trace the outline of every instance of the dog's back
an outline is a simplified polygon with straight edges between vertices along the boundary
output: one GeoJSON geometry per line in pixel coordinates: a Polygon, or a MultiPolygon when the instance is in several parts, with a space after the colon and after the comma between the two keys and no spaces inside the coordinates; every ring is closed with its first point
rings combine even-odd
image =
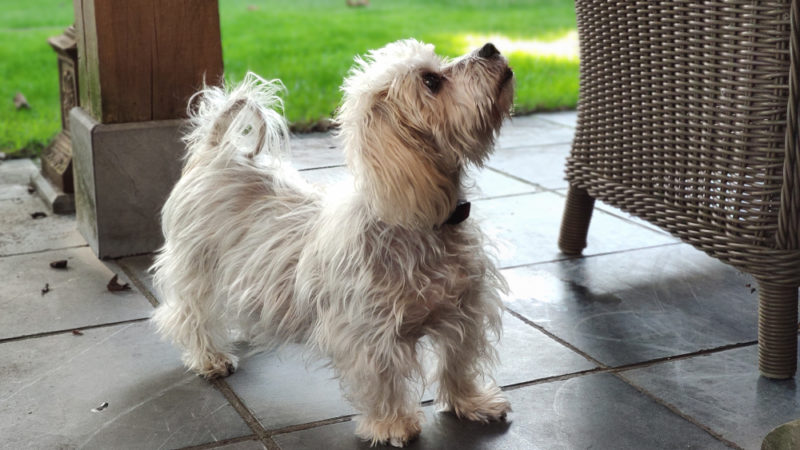
{"type": "MultiPolygon", "coordinates": [[[[155,284],[165,304],[156,310],[154,320],[160,332],[185,347],[216,347],[198,354],[220,354],[220,360],[231,359],[226,329],[205,330],[210,335],[219,335],[213,342],[197,342],[198,327],[209,327],[203,317],[235,316],[273,319],[275,329],[258,331],[280,335],[284,340],[304,331],[304,324],[282,321],[291,300],[294,272],[304,235],[320,212],[319,194],[282,160],[288,155],[288,132],[285,120],[275,108],[280,106],[279,82],[266,82],[249,74],[245,81],[229,92],[213,86],[198,93],[190,119],[191,128],[186,137],[187,153],[183,174],[166,201],[162,214],[162,227],[166,241],[153,266],[155,284]]],[[[215,361],[185,361],[199,373],[219,373],[215,361]]]]}

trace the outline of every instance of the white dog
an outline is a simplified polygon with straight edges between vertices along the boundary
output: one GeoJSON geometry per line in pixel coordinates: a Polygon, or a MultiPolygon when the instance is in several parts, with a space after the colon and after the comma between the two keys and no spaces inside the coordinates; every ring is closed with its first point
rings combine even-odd
{"type": "Polygon", "coordinates": [[[294,169],[280,163],[289,141],[285,119],[278,113],[280,82],[266,82],[251,74],[235,89],[205,88],[194,101],[184,173],[163,207],[163,229],[166,241],[154,265],[156,286],[165,300],[152,317],[160,332],[182,348],[185,365],[205,377],[227,376],[234,370],[238,359],[232,353],[232,329],[252,342],[266,346],[301,340],[329,360],[350,400],[359,411],[357,434],[372,442],[402,446],[420,433],[420,338],[427,336],[439,360],[434,376],[439,385],[438,402],[461,418],[482,422],[503,419],[511,407],[488,373],[496,354],[489,337],[499,334],[502,305],[499,293],[506,284],[484,251],[484,237],[473,221],[466,221],[469,203],[460,202],[466,166],[483,164],[493,147],[494,139],[513,102],[513,74],[504,58],[491,43],[454,61],[446,61],[436,55],[432,46],[404,39],[357,59],[343,86],[344,96],[338,115],[340,137],[354,181],[348,190],[324,195],[305,182],[294,169]]]}

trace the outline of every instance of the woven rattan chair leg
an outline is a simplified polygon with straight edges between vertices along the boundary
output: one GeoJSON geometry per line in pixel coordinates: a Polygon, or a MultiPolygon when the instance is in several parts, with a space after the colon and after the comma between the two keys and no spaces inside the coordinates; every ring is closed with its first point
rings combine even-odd
{"type": "Polygon", "coordinates": [[[793,377],[796,371],[797,359],[798,326],[797,322],[798,306],[798,286],[778,284],[763,281],[759,283],[759,319],[758,332],[759,354],[759,370],[764,377],[776,379],[784,379],[793,377]]]}
{"type": "Polygon", "coordinates": [[[570,187],[568,191],[566,203],[561,224],[560,235],[558,243],[561,252],[567,255],[580,255],[586,246],[586,239],[595,201],[584,189],[574,187],[570,187]]]}

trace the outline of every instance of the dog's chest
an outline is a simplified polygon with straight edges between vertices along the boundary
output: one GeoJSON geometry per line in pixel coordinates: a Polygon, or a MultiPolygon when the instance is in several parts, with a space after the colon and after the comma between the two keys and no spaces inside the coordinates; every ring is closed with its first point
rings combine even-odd
{"type": "MultiPolygon", "coordinates": [[[[416,240],[417,243],[425,243],[424,247],[418,245],[413,253],[398,250],[384,252],[383,266],[379,279],[383,281],[393,279],[395,288],[399,290],[397,300],[403,303],[405,319],[408,326],[412,328],[416,325],[430,325],[442,318],[459,312],[463,298],[476,292],[483,280],[486,270],[486,260],[478,239],[460,234],[439,236],[429,236],[416,240]]],[[[395,242],[397,248],[408,248],[395,242]]]]}

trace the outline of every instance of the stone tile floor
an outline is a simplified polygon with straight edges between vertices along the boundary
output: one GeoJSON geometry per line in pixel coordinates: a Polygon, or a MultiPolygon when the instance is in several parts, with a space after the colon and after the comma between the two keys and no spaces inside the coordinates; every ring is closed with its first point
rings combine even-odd
{"type": "MultiPolygon", "coordinates": [[[[472,194],[474,217],[484,223],[510,285],[497,377],[515,408],[505,423],[483,425],[461,422],[448,414],[436,413],[427,392],[423,402],[428,423],[411,448],[441,449],[593,449],[759,448],[762,438],[774,427],[800,416],[800,397],[794,380],[777,382],[759,378],[756,366],[756,293],[751,292],[752,279],[712,259],[648,225],[600,204],[595,213],[584,258],[570,259],[559,253],[556,244],[566,185],[561,174],[575,125],[575,112],[518,117],[504,128],[497,151],[484,170],[475,173],[476,191],[472,194]]],[[[35,220],[29,215],[46,207],[25,188],[33,162],[22,160],[0,163],[0,448],[158,448],[283,449],[366,448],[354,435],[353,409],[345,402],[330,371],[320,362],[307,360],[300,346],[245,358],[238,372],[223,381],[207,382],[183,370],[177,350],[157,338],[147,320],[158,300],[147,273],[149,254],[106,262],[97,260],[75,229],[74,217],[52,215],[35,220]],[[105,285],[114,273],[134,287],[129,291],[109,293],[105,285]],[[67,270],[50,269],[50,261],[67,259],[67,270]]],[[[324,185],[347,178],[341,152],[327,134],[298,137],[293,144],[295,165],[312,181],[324,185]]]]}

